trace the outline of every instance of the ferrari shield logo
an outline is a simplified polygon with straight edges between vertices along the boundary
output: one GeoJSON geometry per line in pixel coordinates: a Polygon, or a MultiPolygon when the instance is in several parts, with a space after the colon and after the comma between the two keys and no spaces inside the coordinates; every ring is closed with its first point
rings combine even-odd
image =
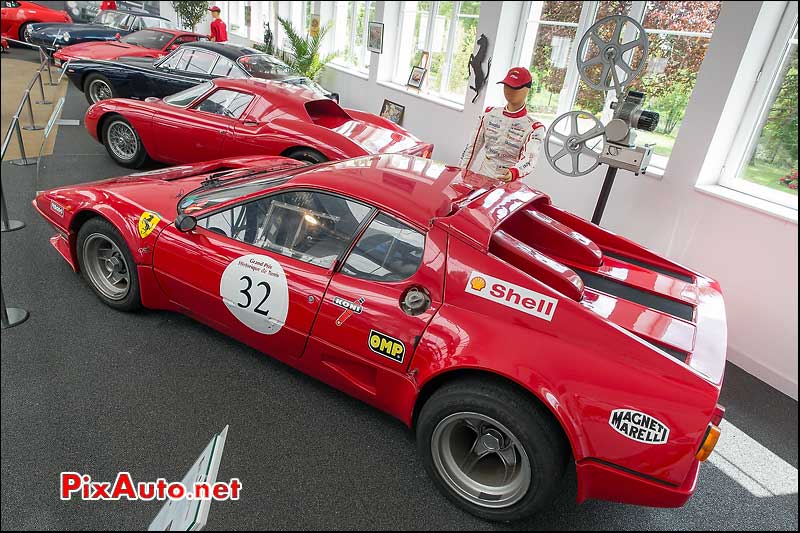
{"type": "Polygon", "coordinates": [[[138,224],[138,230],[141,238],[145,238],[150,235],[160,221],[161,220],[160,216],[153,212],[145,211],[140,217],[138,224]]]}

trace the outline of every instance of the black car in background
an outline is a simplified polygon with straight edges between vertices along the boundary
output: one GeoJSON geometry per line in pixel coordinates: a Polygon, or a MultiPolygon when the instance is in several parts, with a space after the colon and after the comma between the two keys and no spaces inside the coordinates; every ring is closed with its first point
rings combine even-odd
{"type": "Polygon", "coordinates": [[[109,41],[128,34],[148,28],[175,28],[174,24],[165,18],[142,11],[108,10],[99,13],[92,23],[40,23],[30,24],[26,26],[24,38],[29,43],[42,46],[50,52],[54,51],[62,47],[85,42],[100,41],[109,41]]]}
{"type": "Polygon", "coordinates": [[[119,97],[143,99],[149,97],[162,98],[209,80],[221,77],[244,78],[252,77],[273,80],[304,87],[322,96],[338,101],[338,94],[329,92],[314,81],[297,73],[279,59],[252,48],[226,43],[204,42],[185,43],[165,57],[155,61],[147,58],[122,57],[114,61],[90,60],[80,60],[69,63],[66,74],[74,85],[85,93],[87,99],[91,104],[106,98],[119,97]]]}

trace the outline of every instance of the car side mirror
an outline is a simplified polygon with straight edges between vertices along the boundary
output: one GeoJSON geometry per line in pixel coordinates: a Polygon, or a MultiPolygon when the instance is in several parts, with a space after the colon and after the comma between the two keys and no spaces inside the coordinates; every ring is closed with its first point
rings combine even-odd
{"type": "Polygon", "coordinates": [[[197,225],[197,221],[195,217],[191,215],[185,214],[181,214],[176,217],[175,224],[179,231],[184,232],[188,232],[194,230],[197,225]]]}

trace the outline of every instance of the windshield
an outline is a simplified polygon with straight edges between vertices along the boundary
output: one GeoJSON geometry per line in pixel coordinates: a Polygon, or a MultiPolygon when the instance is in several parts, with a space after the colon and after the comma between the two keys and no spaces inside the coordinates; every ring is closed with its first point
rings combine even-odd
{"type": "MultiPolygon", "coordinates": [[[[223,182],[223,185],[212,188],[202,187],[191,192],[182,198],[178,206],[178,212],[189,214],[253,194],[271,187],[287,182],[298,173],[309,169],[305,166],[298,167],[293,162],[263,172],[264,176],[256,179],[251,178],[252,174],[259,172],[246,169],[240,169],[247,171],[244,175],[237,175],[223,182]],[[281,174],[276,176],[276,172],[281,174]]],[[[239,168],[232,173],[239,174],[239,168]]]]}
{"type": "Polygon", "coordinates": [[[186,107],[199,97],[207,92],[207,91],[213,87],[211,82],[205,82],[171,95],[164,98],[163,101],[168,104],[180,107],[186,107]]]}
{"type": "Polygon", "coordinates": [[[297,74],[289,66],[271,55],[265,54],[253,54],[240,57],[237,62],[245,71],[253,77],[271,79],[279,75],[286,75],[297,74]]]}
{"type": "Polygon", "coordinates": [[[175,29],[175,25],[171,22],[160,18],[143,16],[140,18],[144,27],[151,28],[156,28],[175,29]]]}
{"type": "Polygon", "coordinates": [[[121,42],[132,45],[139,46],[150,49],[163,49],[173,37],[173,35],[168,33],[152,30],[141,30],[143,31],[138,31],[121,38],[121,42]]]}
{"type": "Polygon", "coordinates": [[[133,17],[128,14],[109,10],[99,12],[93,23],[109,26],[114,28],[126,30],[130,28],[133,17]]]}

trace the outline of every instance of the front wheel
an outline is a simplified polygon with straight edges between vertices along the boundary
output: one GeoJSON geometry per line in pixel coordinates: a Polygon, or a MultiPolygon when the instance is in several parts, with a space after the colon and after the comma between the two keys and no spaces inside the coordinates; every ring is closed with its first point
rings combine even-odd
{"type": "Polygon", "coordinates": [[[128,168],[140,168],[147,161],[147,153],[139,136],[131,124],[121,116],[116,115],[109,119],[103,124],[102,133],[102,141],[111,157],[119,164],[128,168]]]}
{"type": "Polygon", "coordinates": [[[77,252],[80,269],[84,278],[100,299],[108,306],[123,311],[134,311],[141,307],[140,289],[136,265],[131,253],[124,239],[117,229],[105,219],[97,217],[89,220],[79,229],[77,241],[77,252]]]}
{"type": "Polygon", "coordinates": [[[18,30],[18,40],[28,43],[30,42],[30,38],[32,31],[30,23],[25,23],[20,26],[18,30]]]}
{"type": "Polygon", "coordinates": [[[117,96],[110,81],[105,76],[98,74],[90,74],[87,78],[84,84],[84,93],[88,103],[90,104],[94,104],[102,100],[109,99],[117,96]]]}
{"type": "Polygon", "coordinates": [[[568,448],[560,429],[549,414],[533,399],[507,385],[480,379],[469,379],[448,384],[435,392],[422,408],[417,423],[417,447],[427,471],[441,492],[458,506],[478,517],[498,521],[512,521],[530,517],[551,500],[563,477],[569,456],[568,448]]]}

